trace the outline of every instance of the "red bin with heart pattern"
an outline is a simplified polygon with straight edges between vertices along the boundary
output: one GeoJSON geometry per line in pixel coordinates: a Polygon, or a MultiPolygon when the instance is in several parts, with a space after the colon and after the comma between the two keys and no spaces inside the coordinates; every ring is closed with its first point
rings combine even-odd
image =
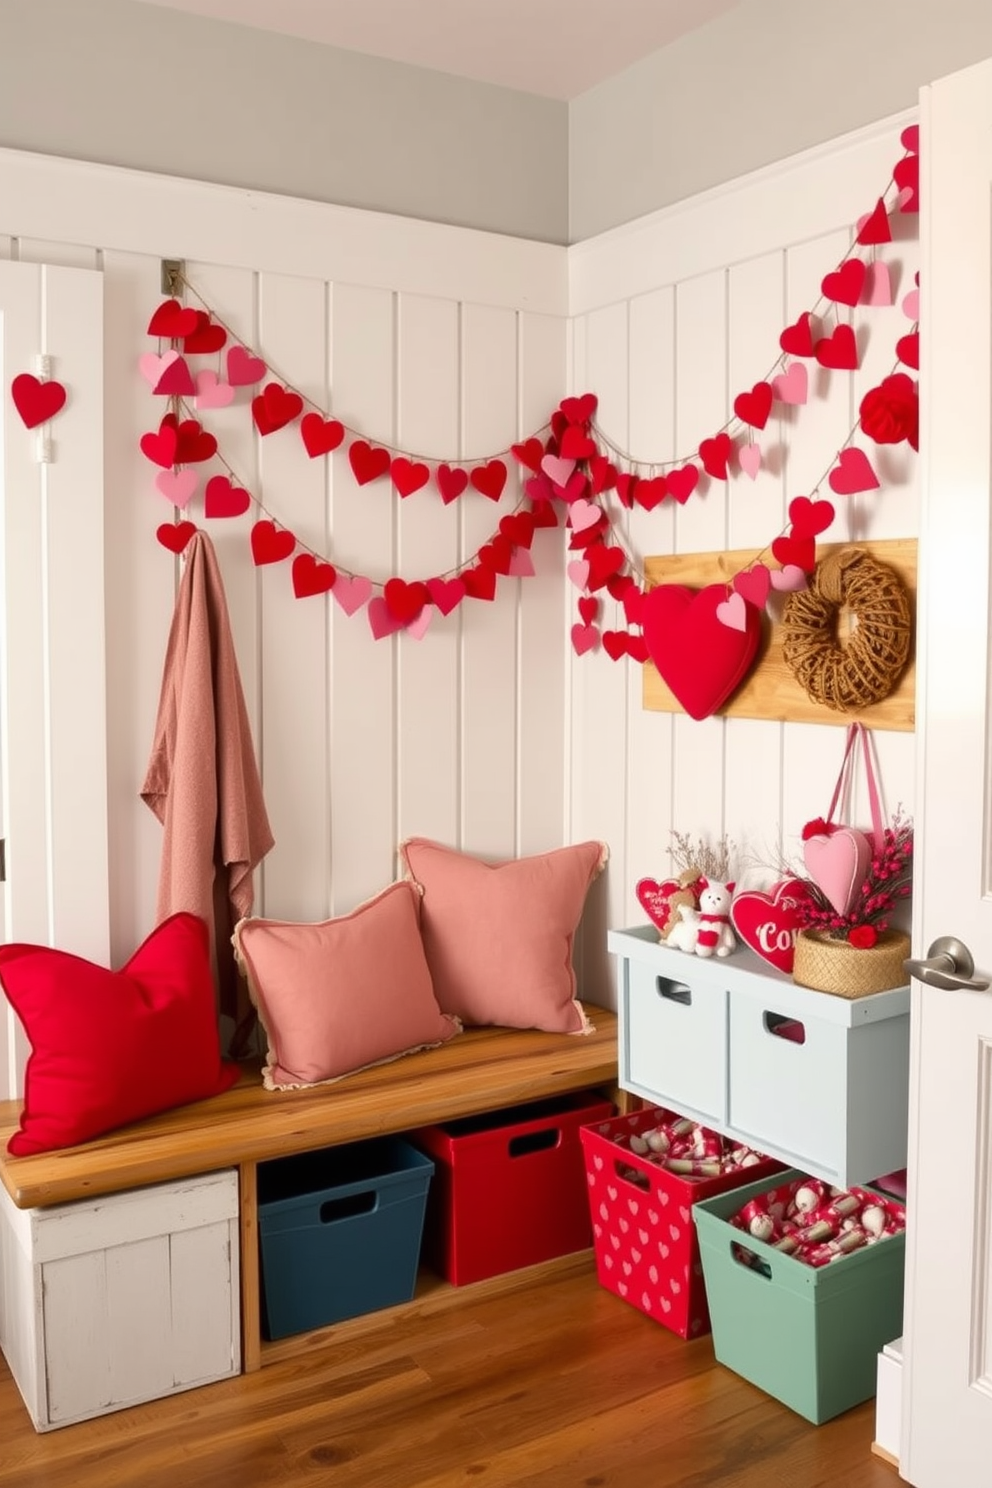
{"type": "MultiPolygon", "coordinates": [[[[695,1202],[780,1172],[783,1164],[761,1155],[748,1166],[735,1166],[715,1177],[671,1172],[651,1157],[630,1150],[630,1135],[640,1136],[680,1118],[662,1107],[650,1107],[635,1113],[582,1127],[580,1134],[584,1153],[597,1276],[601,1285],[684,1339],[691,1340],[710,1332],[710,1321],[696,1229],[691,1210],[695,1202]]],[[[703,1127],[694,1127],[704,1140],[715,1139],[728,1151],[736,1144],[703,1127]]]]}

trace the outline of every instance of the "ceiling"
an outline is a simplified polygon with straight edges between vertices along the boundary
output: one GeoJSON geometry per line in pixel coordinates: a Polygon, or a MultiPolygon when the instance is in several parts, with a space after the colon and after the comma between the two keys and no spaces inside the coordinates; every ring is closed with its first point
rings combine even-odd
{"type": "Polygon", "coordinates": [[[237,23],[562,100],[571,99],[688,32],[733,8],[739,0],[277,0],[142,0],[138,2],[237,23]]]}

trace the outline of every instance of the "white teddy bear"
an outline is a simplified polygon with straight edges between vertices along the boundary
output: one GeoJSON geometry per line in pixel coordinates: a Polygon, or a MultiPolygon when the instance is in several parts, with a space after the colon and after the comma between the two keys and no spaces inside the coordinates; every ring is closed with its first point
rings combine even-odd
{"type": "Polygon", "coordinates": [[[734,882],[723,883],[715,880],[702,880],[699,896],[699,909],[683,905],[679,906],[680,919],[667,937],[667,943],[689,953],[704,957],[715,955],[722,958],[730,954],[736,948],[736,937],[730,922],[729,911],[735,886],[734,882]]]}

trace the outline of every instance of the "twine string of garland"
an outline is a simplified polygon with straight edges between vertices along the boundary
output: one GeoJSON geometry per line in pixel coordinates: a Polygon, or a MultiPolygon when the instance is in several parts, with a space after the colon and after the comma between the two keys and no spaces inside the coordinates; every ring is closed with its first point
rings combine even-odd
{"type": "Polygon", "coordinates": [[[886,698],[895,687],[909,657],[911,637],[911,607],[908,592],[897,574],[862,548],[849,547],[822,559],[807,590],[790,594],[783,613],[781,635],[784,660],[812,702],[843,712],[853,712],[886,698]],[[843,608],[853,617],[849,635],[842,644],[837,632],[837,618],[843,608]]]}

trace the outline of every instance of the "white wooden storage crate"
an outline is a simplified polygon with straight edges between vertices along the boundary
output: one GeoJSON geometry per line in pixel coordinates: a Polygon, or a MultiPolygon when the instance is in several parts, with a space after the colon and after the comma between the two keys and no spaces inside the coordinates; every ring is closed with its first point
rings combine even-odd
{"type": "Polygon", "coordinates": [[[237,1171],[232,1170],[43,1209],[19,1210],[0,1187],[0,1345],[37,1430],[48,1430],[240,1373],[240,1303],[237,1171]]]}
{"type": "Polygon", "coordinates": [[[702,1121],[812,1175],[845,1187],[906,1166],[909,1052],[909,987],[851,1000],[802,988],[743,946],[725,959],[696,957],[661,944],[652,926],[609,932],[608,947],[618,957],[619,1083],[628,1091],[702,1121]],[[783,1034],[798,1032],[801,1025],[802,1043],[783,1034]]]}

